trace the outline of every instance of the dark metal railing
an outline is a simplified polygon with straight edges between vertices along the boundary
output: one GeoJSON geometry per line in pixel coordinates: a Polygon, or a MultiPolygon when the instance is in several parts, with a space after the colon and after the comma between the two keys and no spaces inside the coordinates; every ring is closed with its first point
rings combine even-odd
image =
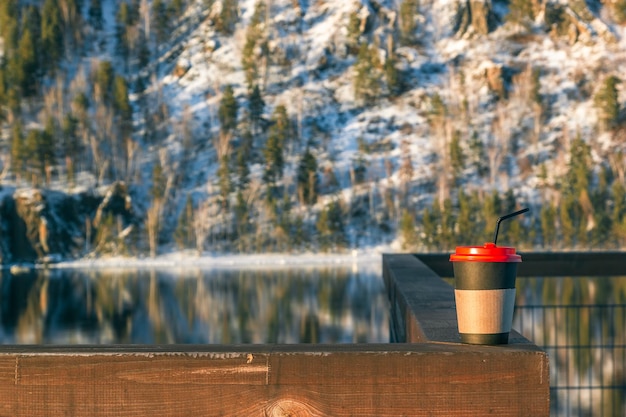
{"type": "Polygon", "coordinates": [[[517,305],[514,328],[547,351],[550,358],[551,382],[550,392],[551,402],[551,416],[611,416],[620,417],[626,415],[626,304],[587,305],[575,304],[573,305],[517,305]]]}
{"type": "MultiPolygon", "coordinates": [[[[523,261],[518,270],[518,294],[513,328],[547,352],[550,359],[550,415],[557,417],[599,416],[626,417],[626,276],[626,252],[535,252],[521,254],[523,261]]],[[[443,277],[453,277],[452,267],[447,253],[415,255],[437,274],[443,277]]]]}

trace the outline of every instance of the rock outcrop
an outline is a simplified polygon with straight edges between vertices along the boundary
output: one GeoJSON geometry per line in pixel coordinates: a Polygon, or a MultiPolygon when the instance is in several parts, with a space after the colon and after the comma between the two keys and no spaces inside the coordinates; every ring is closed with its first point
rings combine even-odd
{"type": "Polygon", "coordinates": [[[108,226],[102,221],[106,217],[114,217],[125,230],[138,224],[138,219],[132,207],[132,199],[125,184],[116,183],[103,190],[103,195],[92,191],[73,194],[66,194],[58,191],[39,189],[4,189],[0,195],[0,264],[7,264],[25,262],[51,262],[63,259],[72,259],[87,255],[93,249],[98,230],[108,226]]]}

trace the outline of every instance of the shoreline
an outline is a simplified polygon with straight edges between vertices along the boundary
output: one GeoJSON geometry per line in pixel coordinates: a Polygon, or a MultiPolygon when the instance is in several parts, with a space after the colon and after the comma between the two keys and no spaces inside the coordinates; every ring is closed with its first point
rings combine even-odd
{"type": "Polygon", "coordinates": [[[143,269],[186,269],[190,268],[203,269],[269,269],[302,268],[347,267],[354,269],[382,269],[382,254],[392,251],[390,247],[361,250],[353,250],[346,253],[322,254],[312,253],[300,254],[278,253],[256,254],[215,254],[207,253],[199,256],[193,252],[175,252],[159,255],[154,258],[146,257],[108,257],[88,259],[64,260],[48,263],[18,263],[10,265],[4,265],[3,269],[19,270],[24,269],[85,269],[89,268],[106,269],[126,269],[130,268],[143,269]]]}

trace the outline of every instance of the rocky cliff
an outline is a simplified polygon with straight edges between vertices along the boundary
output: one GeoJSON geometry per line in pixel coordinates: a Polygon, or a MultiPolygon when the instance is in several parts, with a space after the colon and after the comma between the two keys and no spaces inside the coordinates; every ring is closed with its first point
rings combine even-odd
{"type": "Polygon", "coordinates": [[[87,256],[98,246],[121,237],[119,231],[125,231],[121,238],[128,236],[128,231],[136,229],[139,224],[128,187],[123,182],[117,182],[103,189],[74,193],[66,193],[52,190],[36,189],[4,188],[0,193],[0,263],[7,264],[26,262],[52,262],[65,259],[87,256]]]}

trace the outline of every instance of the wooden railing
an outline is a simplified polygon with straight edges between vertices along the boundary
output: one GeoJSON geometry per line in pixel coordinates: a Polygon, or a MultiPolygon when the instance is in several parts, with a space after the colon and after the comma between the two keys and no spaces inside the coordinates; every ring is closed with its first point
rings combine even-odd
{"type": "Polygon", "coordinates": [[[393,344],[288,345],[52,346],[0,346],[0,416],[269,416],[549,416],[549,379],[547,354],[515,332],[508,345],[493,347],[458,344],[453,289],[413,255],[383,255],[384,276],[390,298],[393,344]]]}

